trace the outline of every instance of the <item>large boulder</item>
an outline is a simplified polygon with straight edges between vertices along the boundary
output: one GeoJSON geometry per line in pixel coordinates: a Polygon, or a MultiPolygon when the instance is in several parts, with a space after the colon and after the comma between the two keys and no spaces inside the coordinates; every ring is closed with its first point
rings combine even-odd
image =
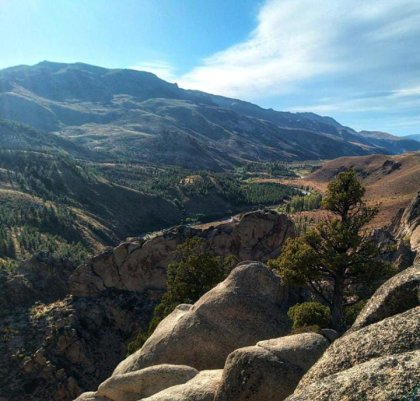
{"type": "Polygon", "coordinates": [[[352,367],[355,365],[368,361],[374,358],[409,352],[420,348],[420,307],[417,307],[370,325],[346,335],[336,340],[322,357],[305,376],[299,384],[299,388],[303,389],[309,384],[352,367]]]}
{"type": "Polygon", "coordinates": [[[124,374],[112,376],[100,385],[95,395],[105,397],[113,401],[136,401],[141,398],[147,397],[163,390],[169,387],[187,382],[198,374],[197,370],[188,366],[178,365],[157,365],[137,371],[124,374]]]}
{"type": "Polygon", "coordinates": [[[202,227],[178,226],[153,235],[122,243],[117,247],[97,256],[77,269],[73,274],[70,281],[70,290],[73,295],[80,296],[97,296],[103,293],[108,289],[115,289],[127,291],[142,292],[149,289],[164,290],[166,286],[166,268],[173,258],[173,253],[177,246],[192,237],[199,237],[205,239],[209,249],[219,256],[235,255],[240,261],[249,260],[265,261],[278,255],[285,240],[294,233],[293,224],[286,215],[269,210],[260,210],[236,216],[229,221],[216,226],[202,227]]]}
{"type": "Polygon", "coordinates": [[[146,342],[141,349],[120,363],[113,374],[125,373],[164,363],[189,365],[199,370],[222,368],[229,353],[238,348],[254,344],[258,341],[281,336],[287,334],[290,328],[289,321],[282,307],[282,292],[279,278],[263,264],[256,262],[247,262],[236,267],[224,281],[204,295],[193,305],[182,305],[160,323],[153,334],[146,342]]]}
{"type": "Polygon", "coordinates": [[[420,304],[418,295],[420,290],[419,267],[412,267],[392,278],[379,288],[357,318],[355,324],[347,333],[332,344],[320,359],[307,373],[299,383],[293,395],[287,401],[308,400],[316,401],[336,399],[355,400],[398,400],[410,393],[418,382],[420,370],[419,360],[420,340],[420,304]]]}
{"type": "Polygon", "coordinates": [[[204,370],[192,379],[184,384],[179,385],[168,388],[150,397],[142,399],[138,401],[213,401],[215,395],[220,383],[222,375],[222,370],[204,370]]]}
{"type": "Polygon", "coordinates": [[[411,267],[394,276],[378,289],[373,297],[368,302],[358,316],[349,333],[359,329],[373,323],[380,321],[385,318],[397,314],[420,304],[420,267],[411,267]]]}
{"type": "Polygon", "coordinates": [[[223,373],[222,382],[214,401],[248,401],[271,400],[282,400],[292,393],[303,375],[317,360],[329,345],[329,341],[321,335],[314,333],[303,333],[259,342],[254,346],[237,349],[228,356],[223,373]]]}
{"type": "Polygon", "coordinates": [[[420,372],[420,351],[416,351],[377,358],[376,358],[361,364],[356,365],[349,369],[327,377],[323,380],[307,385],[292,396],[286,399],[288,401],[329,401],[333,400],[358,401],[369,401],[416,400],[419,398],[414,398],[420,372]]]}

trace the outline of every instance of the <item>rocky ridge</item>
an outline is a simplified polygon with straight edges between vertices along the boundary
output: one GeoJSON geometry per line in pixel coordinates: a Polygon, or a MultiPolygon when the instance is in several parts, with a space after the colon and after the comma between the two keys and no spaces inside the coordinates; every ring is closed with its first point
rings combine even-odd
{"type": "MultiPolygon", "coordinates": [[[[405,397],[416,394],[420,369],[420,344],[418,334],[420,330],[420,266],[416,265],[403,271],[380,287],[361,312],[353,327],[341,337],[332,342],[321,334],[309,333],[277,337],[236,349],[227,356],[223,368],[213,365],[208,359],[208,353],[213,353],[203,341],[198,304],[217,305],[221,287],[229,293],[229,301],[241,296],[238,287],[249,281],[249,275],[265,277],[272,275],[264,265],[250,262],[238,266],[224,282],[201,298],[194,306],[196,316],[186,326],[181,323],[191,307],[182,306],[163,322],[140,351],[123,361],[117,368],[111,378],[99,387],[98,391],[82,394],[76,401],[129,401],[133,400],[162,401],[176,400],[181,401],[258,401],[271,399],[293,401],[313,400],[317,401],[338,400],[356,401],[365,400],[401,400],[405,397]],[[142,390],[154,385],[158,377],[150,377],[148,382],[131,381],[129,391],[120,392],[117,398],[109,393],[105,393],[100,389],[108,383],[126,383],[132,375],[144,375],[152,364],[158,371],[166,366],[160,357],[159,344],[163,346],[168,358],[173,358],[172,363],[183,362],[196,340],[203,352],[192,362],[202,371],[183,383],[168,387],[148,397],[142,397],[142,390]],[[177,339],[181,341],[185,332],[195,339],[188,348],[177,348],[177,339]]],[[[228,314],[223,310],[223,300],[221,307],[213,311],[214,321],[204,328],[210,331],[222,326],[227,331],[229,320],[242,310],[237,306],[228,314]]],[[[251,297],[260,298],[262,288],[266,287],[260,279],[255,286],[249,285],[247,290],[251,297]]],[[[208,338],[213,344],[224,343],[224,339],[208,331],[208,338]]],[[[256,334],[262,338],[269,336],[268,332],[256,334]]],[[[174,372],[179,368],[175,365],[171,365],[174,372]]],[[[257,332],[260,323],[255,321],[257,332]]],[[[234,330],[240,330],[240,323],[234,330]]],[[[126,384],[119,389],[127,389],[126,384]]]]}
{"type": "Polygon", "coordinates": [[[227,256],[232,255],[241,260],[256,260],[265,261],[279,254],[281,246],[287,237],[294,235],[293,223],[284,215],[268,210],[263,210],[247,213],[233,217],[230,221],[206,229],[190,226],[178,226],[155,235],[150,238],[146,237],[132,240],[121,244],[117,247],[99,255],[77,269],[70,279],[70,292],[76,296],[97,296],[112,288],[125,291],[143,292],[147,289],[164,290],[166,286],[166,268],[172,257],[173,252],[179,244],[190,238],[195,237],[203,238],[208,245],[209,250],[220,256],[227,256]]]}
{"type": "Polygon", "coordinates": [[[274,394],[278,389],[284,397],[290,394],[302,376],[329,345],[327,338],[319,334],[309,333],[283,337],[290,332],[290,322],[282,307],[287,300],[277,275],[260,262],[243,262],[236,267],[224,281],[204,295],[193,305],[181,305],[162,321],[141,349],[121,362],[107,381],[100,385],[96,393],[83,394],[78,400],[92,399],[97,401],[105,396],[114,401],[128,401],[132,399],[159,400],[246,400],[258,400],[268,394],[274,394]],[[153,386],[158,377],[150,377],[147,383],[130,379],[136,375],[142,377],[154,366],[158,371],[169,364],[175,372],[179,365],[187,365],[201,372],[187,383],[168,388],[151,396],[142,398],[143,389],[153,386]],[[118,398],[102,390],[112,384],[114,391],[118,384],[130,382],[129,391],[125,384],[119,386],[118,398]],[[280,373],[284,373],[283,380],[276,376],[280,373]]]}

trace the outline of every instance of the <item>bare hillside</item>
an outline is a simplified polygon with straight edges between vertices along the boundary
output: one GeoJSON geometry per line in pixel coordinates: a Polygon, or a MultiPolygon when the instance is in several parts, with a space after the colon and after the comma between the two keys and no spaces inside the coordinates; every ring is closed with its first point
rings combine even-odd
{"type": "Polygon", "coordinates": [[[337,173],[348,168],[354,168],[358,173],[362,181],[366,188],[366,199],[368,203],[373,204],[379,202],[381,206],[380,212],[373,222],[371,226],[380,227],[389,224],[400,208],[405,208],[410,202],[420,188],[420,152],[414,152],[397,155],[375,155],[355,157],[344,157],[332,160],[327,162],[306,178],[296,181],[301,185],[308,185],[321,191],[325,191],[329,181],[334,178],[337,173]]]}

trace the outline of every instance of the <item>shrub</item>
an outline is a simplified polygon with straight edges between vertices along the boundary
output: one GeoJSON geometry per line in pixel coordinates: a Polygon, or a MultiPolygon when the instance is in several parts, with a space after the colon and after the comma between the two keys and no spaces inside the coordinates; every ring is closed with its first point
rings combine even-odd
{"type": "Polygon", "coordinates": [[[293,321],[293,330],[309,326],[317,326],[320,328],[324,328],[328,326],[330,321],[331,317],[330,311],[328,307],[318,302],[306,302],[304,303],[297,304],[288,309],[288,314],[289,318],[293,321]]]}

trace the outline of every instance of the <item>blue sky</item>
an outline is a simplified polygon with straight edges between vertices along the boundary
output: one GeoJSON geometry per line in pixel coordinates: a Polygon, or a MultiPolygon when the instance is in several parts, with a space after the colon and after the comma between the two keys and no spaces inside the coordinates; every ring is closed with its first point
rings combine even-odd
{"type": "Polygon", "coordinates": [[[239,98],[279,110],[309,111],[332,116],[342,123],[357,129],[381,130],[402,135],[420,133],[420,0],[149,0],[0,0],[0,68],[21,64],[34,64],[43,60],[66,62],[82,62],[114,68],[133,68],[155,72],[159,77],[176,82],[181,86],[239,98]]]}

